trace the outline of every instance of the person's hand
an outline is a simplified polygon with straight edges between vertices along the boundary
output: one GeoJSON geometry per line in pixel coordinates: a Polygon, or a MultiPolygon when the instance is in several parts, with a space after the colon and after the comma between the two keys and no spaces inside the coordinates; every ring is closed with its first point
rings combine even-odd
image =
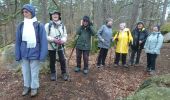
{"type": "Polygon", "coordinates": [[[81,20],[80,23],[81,26],[83,26],[83,20],[81,20]]]}
{"type": "Polygon", "coordinates": [[[64,44],[64,41],[61,40],[60,39],[58,44],[60,45],[64,44]]]}
{"type": "Polygon", "coordinates": [[[139,44],[142,44],[142,41],[139,41],[139,44]]]}
{"type": "Polygon", "coordinates": [[[102,37],[101,41],[104,42],[105,41],[102,37]]]}
{"type": "Polygon", "coordinates": [[[54,38],[54,43],[59,44],[60,42],[61,41],[57,38],[54,38]]]}

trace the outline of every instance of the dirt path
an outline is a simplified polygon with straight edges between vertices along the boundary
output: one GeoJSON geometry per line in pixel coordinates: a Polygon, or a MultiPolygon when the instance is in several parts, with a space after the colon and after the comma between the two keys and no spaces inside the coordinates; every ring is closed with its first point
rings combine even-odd
{"type": "MultiPolygon", "coordinates": [[[[74,73],[73,69],[75,65],[75,58],[71,58],[73,59],[70,63],[70,68],[69,66],[71,77],[71,81],[66,82],[61,79],[60,75],[58,75],[58,81],[52,83],[49,79],[49,75],[40,75],[41,87],[39,90],[39,94],[38,96],[34,98],[30,98],[30,96],[21,97],[22,87],[22,80],[21,76],[20,76],[13,71],[11,71],[3,69],[0,70],[0,100],[30,100],[28,99],[35,100],[115,100],[115,98],[118,98],[125,97],[130,94],[133,94],[134,92],[139,86],[146,78],[150,77],[145,71],[146,60],[146,56],[143,52],[141,62],[141,66],[135,67],[131,67],[128,69],[120,67],[115,68],[112,65],[102,68],[99,69],[94,66],[95,58],[96,60],[96,55],[92,55],[90,58],[90,73],[86,76],[85,76],[81,73],[74,73]]],[[[157,62],[157,75],[170,73],[170,64],[169,66],[170,58],[170,44],[164,44],[164,46],[162,50],[161,51],[161,55],[158,57],[157,62]]],[[[107,58],[107,61],[109,61],[109,58],[107,58]]]]}

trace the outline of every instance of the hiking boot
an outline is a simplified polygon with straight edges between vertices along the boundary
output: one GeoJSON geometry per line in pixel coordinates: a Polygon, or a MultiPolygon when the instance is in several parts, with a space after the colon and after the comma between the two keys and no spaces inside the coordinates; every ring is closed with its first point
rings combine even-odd
{"type": "Polygon", "coordinates": [[[121,66],[124,66],[122,67],[128,68],[128,65],[125,64],[121,66]]]}
{"type": "Polygon", "coordinates": [[[66,73],[62,74],[62,77],[64,81],[67,81],[68,79],[68,75],[69,74],[66,73]]]}
{"type": "Polygon", "coordinates": [[[50,77],[51,81],[56,81],[56,73],[51,73],[51,76],[50,77]]]}
{"type": "Polygon", "coordinates": [[[95,67],[99,68],[102,66],[98,65],[95,67]]]}
{"type": "Polygon", "coordinates": [[[114,64],[114,67],[118,67],[119,65],[118,64],[114,64]]]}
{"type": "Polygon", "coordinates": [[[81,68],[80,70],[80,67],[75,67],[74,71],[76,72],[80,72],[81,68]]]}
{"type": "Polygon", "coordinates": [[[155,75],[155,70],[154,72],[153,70],[149,72],[149,75],[155,75]]]}
{"type": "Polygon", "coordinates": [[[83,72],[85,75],[88,74],[89,70],[88,69],[84,69],[83,72]]]}
{"type": "Polygon", "coordinates": [[[38,92],[38,89],[31,89],[31,97],[33,97],[37,96],[38,92]]]}
{"type": "Polygon", "coordinates": [[[29,91],[30,93],[30,88],[26,87],[23,88],[22,96],[24,96],[28,95],[29,91]]]}

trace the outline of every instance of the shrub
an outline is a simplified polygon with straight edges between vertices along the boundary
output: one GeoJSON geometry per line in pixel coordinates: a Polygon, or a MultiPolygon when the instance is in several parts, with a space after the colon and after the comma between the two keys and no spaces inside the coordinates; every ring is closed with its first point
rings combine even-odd
{"type": "Polygon", "coordinates": [[[168,23],[167,23],[162,26],[161,25],[161,30],[162,34],[166,34],[166,33],[170,32],[170,22],[168,23]]]}

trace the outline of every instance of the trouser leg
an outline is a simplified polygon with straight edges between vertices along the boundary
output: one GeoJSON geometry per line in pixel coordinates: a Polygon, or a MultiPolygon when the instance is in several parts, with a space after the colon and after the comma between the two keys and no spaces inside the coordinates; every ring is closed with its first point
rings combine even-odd
{"type": "Polygon", "coordinates": [[[82,50],[81,50],[77,48],[76,51],[76,57],[77,67],[81,67],[81,62],[82,54],[82,50]]]}
{"type": "Polygon", "coordinates": [[[39,60],[30,60],[31,74],[31,87],[32,89],[36,89],[39,88],[39,74],[40,64],[39,60]]]}
{"type": "Polygon", "coordinates": [[[115,64],[119,64],[120,57],[120,53],[115,53],[116,57],[114,62],[115,64]]]}
{"type": "Polygon", "coordinates": [[[50,69],[51,73],[56,73],[55,62],[56,64],[56,50],[49,50],[49,54],[50,62],[50,69]]]}
{"type": "Polygon", "coordinates": [[[108,49],[103,48],[103,52],[102,61],[102,65],[105,65],[105,61],[108,51],[108,49]]]}
{"type": "Polygon", "coordinates": [[[84,69],[88,69],[88,68],[89,62],[88,64],[89,58],[89,50],[84,50],[83,53],[84,66],[84,69]]]}
{"type": "Polygon", "coordinates": [[[58,52],[59,60],[61,68],[61,72],[62,74],[66,73],[66,58],[64,50],[59,50],[58,52]]]}
{"type": "Polygon", "coordinates": [[[122,61],[122,65],[125,65],[126,64],[126,60],[127,54],[123,53],[121,57],[122,61]]]}
{"type": "Polygon", "coordinates": [[[31,87],[31,71],[30,67],[29,60],[25,60],[23,59],[21,64],[22,66],[22,71],[24,83],[25,88],[26,87],[31,87]]]}

